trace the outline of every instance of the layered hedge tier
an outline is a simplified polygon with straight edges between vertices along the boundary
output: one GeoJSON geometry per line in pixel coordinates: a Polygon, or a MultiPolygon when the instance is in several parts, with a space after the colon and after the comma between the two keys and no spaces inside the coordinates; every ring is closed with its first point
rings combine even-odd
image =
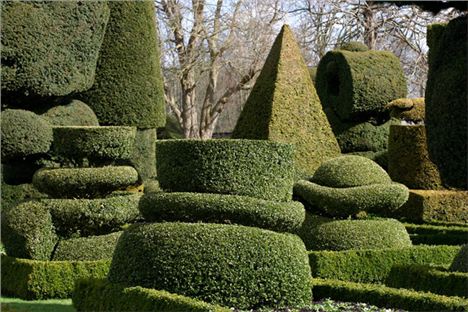
{"type": "Polygon", "coordinates": [[[64,104],[55,106],[49,109],[41,115],[45,119],[54,126],[99,126],[98,120],[95,114],[91,108],[86,104],[81,101],[77,100],[72,100],[64,104]]]}

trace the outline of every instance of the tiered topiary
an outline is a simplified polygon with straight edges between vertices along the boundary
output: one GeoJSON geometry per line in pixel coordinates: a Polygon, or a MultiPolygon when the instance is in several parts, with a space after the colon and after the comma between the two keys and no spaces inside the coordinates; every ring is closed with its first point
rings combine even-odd
{"type": "MultiPolygon", "coordinates": [[[[301,306],[311,300],[310,279],[310,268],[305,247],[300,238],[292,234],[273,232],[295,232],[304,220],[304,209],[301,204],[292,202],[292,186],[294,173],[293,158],[293,149],[291,145],[266,141],[232,140],[175,140],[158,142],[157,164],[161,188],[171,192],[145,193],[141,201],[140,210],[146,221],[167,222],[133,225],[123,233],[116,247],[108,277],[109,284],[92,295],[100,300],[87,307],[93,309],[102,306],[102,296],[105,302],[113,302],[106,297],[119,285],[144,287],[150,289],[163,290],[216,304],[243,309],[251,309],[263,307],[288,307],[301,306]]],[[[84,302],[88,292],[81,289],[74,300],[79,303],[84,302]]],[[[89,287],[96,289],[90,282],[89,287]]]]}
{"type": "Polygon", "coordinates": [[[296,147],[295,164],[298,177],[310,177],[319,166],[321,162],[339,155],[340,150],[326,117],[322,110],[315,88],[311,80],[309,71],[304,61],[299,47],[290,28],[285,24],[277,37],[266,60],[265,64],[255,84],[245,105],[233,132],[233,138],[264,139],[287,143],[293,143],[296,147]]]}

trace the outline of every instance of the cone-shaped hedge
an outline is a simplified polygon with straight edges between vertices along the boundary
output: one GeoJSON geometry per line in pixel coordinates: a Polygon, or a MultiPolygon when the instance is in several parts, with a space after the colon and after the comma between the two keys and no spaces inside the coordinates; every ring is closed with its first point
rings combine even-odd
{"type": "Polygon", "coordinates": [[[82,95],[85,102],[89,104],[94,111],[102,125],[121,125],[136,126],[140,128],[155,128],[165,125],[165,111],[163,93],[163,85],[160,64],[153,1],[112,1],[108,3],[111,10],[109,21],[97,64],[96,79],[93,87],[82,95]]]}
{"type": "Polygon", "coordinates": [[[340,155],[340,149],[321,106],[307,67],[304,61],[299,47],[289,27],[285,25],[275,40],[261,73],[256,82],[240,116],[233,133],[233,138],[264,139],[295,144],[295,164],[298,175],[310,176],[324,160],[340,155]]]}

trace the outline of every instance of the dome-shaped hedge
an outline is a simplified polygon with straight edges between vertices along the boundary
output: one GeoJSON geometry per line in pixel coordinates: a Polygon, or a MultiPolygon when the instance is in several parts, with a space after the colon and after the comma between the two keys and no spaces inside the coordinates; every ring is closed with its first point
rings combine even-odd
{"type": "Polygon", "coordinates": [[[49,109],[43,114],[41,116],[50,122],[49,123],[55,126],[99,126],[98,120],[94,112],[88,105],[81,101],[77,100],[73,100],[65,105],[61,105],[55,106],[49,109]]]}
{"type": "Polygon", "coordinates": [[[343,44],[339,47],[340,50],[344,50],[358,52],[362,52],[367,51],[369,50],[368,46],[363,43],[356,41],[350,41],[343,44]]]}
{"type": "Polygon", "coordinates": [[[450,271],[463,272],[468,273],[468,244],[464,244],[466,245],[463,245],[459,252],[453,261],[450,267],[450,271]]]}
{"type": "Polygon", "coordinates": [[[251,227],[215,224],[163,223],[133,225],[123,233],[116,247],[108,276],[109,281],[116,283],[123,283],[129,286],[139,286],[177,293],[209,302],[242,309],[250,309],[260,307],[296,307],[311,302],[310,268],[307,253],[303,243],[296,235],[279,233],[251,227]]]}

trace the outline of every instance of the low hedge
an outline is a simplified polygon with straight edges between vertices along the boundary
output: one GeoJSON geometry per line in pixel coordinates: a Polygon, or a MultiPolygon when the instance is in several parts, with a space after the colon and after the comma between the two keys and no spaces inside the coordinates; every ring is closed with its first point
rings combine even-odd
{"type": "Polygon", "coordinates": [[[109,268],[110,260],[90,261],[42,261],[23,259],[19,259],[2,255],[1,262],[2,295],[7,295],[29,300],[37,300],[57,298],[70,298],[73,292],[75,281],[80,279],[95,278],[105,278],[109,268]]]}
{"type": "Polygon", "coordinates": [[[390,288],[382,285],[368,284],[363,284],[333,280],[323,279],[313,279],[313,290],[315,299],[322,299],[329,298],[340,301],[363,302],[380,307],[402,309],[410,311],[466,311],[468,308],[468,300],[457,297],[448,297],[429,293],[419,292],[403,289],[390,288]]]}
{"type": "Polygon", "coordinates": [[[55,106],[49,109],[44,113],[41,116],[54,126],[99,126],[98,120],[93,110],[86,104],[81,101],[77,100],[73,100],[68,103],[64,105],[55,106]]]}
{"type": "Polygon", "coordinates": [[[148,193],[142,197],[139,208],[143,217],[150,222],[171,221],[194,222],[221,223],[230,223],[269,229],[274,231],[295,233],[301,226],[305,217],[305,211],[303,205],[297,201],[283,202],[269,201],[250,197],[233,195],[191,193],[160,193],[148,193]]]}
{"type": "Polygon", "coordinates": [[[78,312],[83,311],[100,311],[104,312],[111,311],[117,312],[138,311],[154,311],[177,312],[181,311],[192,312],[228,312],[232,310],[187,297],[176,294],[172,294],[168,292],[140,287],[126,287],[122,285],[110,283],[104,279],[89,279],[77,281],[72,297],[73,301],[73,305],[78,312]]]}
{"type": "Polygon", "coordinates": [[[178,192],[188,192],[215,193],[250,196],[268,200],[283,201],[291,200],[294,175],[294,150],[292,145],[273,142],[265,140],[247,140],[222,139],[218,140],[169,140],[157,142],[157,165],[158,179],[162,188],[167,191],[178,192]]]}
{"type": "Polygon", "coordinates": [[[409,236],[403,224],[393,219],[383,219],[379,220],[335,220],[321,223],[311,230],[311,250],[332,250],[336,251],[353,249],[354,250],[392,248],[399,248],[410,247],[412,244],[409,236]]]}
{"type": "Polygon", "coordinates": [[[450,225],[450,226],[441,225],[419,224],[404,223],[405,227],[410,235],[413,244],[441,245],[457,245],[468,244],[468,227],[450,225]]]}
{"type": "Polygon", "coordinates": [[[1,221],[1,238],[7,254],[14,257],[42,260],[50,260],[51,255],[58,240],[57,236],[55,233],[51,215],[48,209],[43,205],[38,202],[29,201],[21,204],[12,209],[3,211],[1,221]]]}
{"type": "Polygon", "coordinates": [[[134,142],[136,134],[136,128],[132,127],[120,127],[108,126],[104,127],[98,126],[68,126],[66,127],[54,127],[53,131],[54,135],[54,139],[53,148],[57,154],[66,157],[79,160],[85,158],[94,161],[117,160],[130,159],[132,155],[134,147],[134,142]]]}
{"type": "Polygon", "coordinates": [[[468,273],[450,272],[444,267],[437,267],[426,265],[398,265],[393,267],[388,277],[385,282],[386,285],[390,287],[412,289],[419,291],[429,292],[447,296],[451,296],[468,297],[468,273]]]}
{"type": "Polygon", "coordinates": [[[408,191],[407,187],[399,183],[383,184],[377,184],[360,186],[343,188],[338,188],[322,186],[305,180],[300,180],[294,186],[294,194],[300,197],[313,207],[331,216],[341,217],[345,217],[356,214],[362,211],[374,212],[378,213],[382,211],[394,211],[403,205],[408,198],[408,191]]]}
{"type": "Polygon", "coordinates": [[[64,168],[52,169],[46,168],[38,170],[33,177],[33,184],[38,190],[47,194],[55,198],[74,198],[101,197],[121,188],[136,184],[138,180],[138,173],[133,167],[127,166],[106,166],[108,167],[90,168],[64,168]]]}
{"type": "Polygon", "coordinates": [[[373,250],[324,251],[313,251],[309,253],[309,258],[313,277],[335,279],[347,281],[370,283],[383,283],[394,265],[431,264],[448,266],[453,260],[461,248],[457,246],[415,246],[413,247],[373,250]]]}
{"type": "Polygon", "coordinates": [[[123,233],[116,247],[108,277],[110,282],[157,289],[161,289],[213,303],[243,309],[251,309],[259,307],[294,307],[303,305],[311,301],[310,280],[310,269],[304,245],[297,235],[283,234],[257,228],[233,225],[176,223],[152,223],[154,224],[133,225],[123,233]]]}
{"type": "Polygon", "coordinates": [[[82,236],[99,235],[117,231],[124,225],[128,223],[133,223],[140,219],[140,215],[138,207],[141,196],[139,193],[130,195],[115,196],[99,199],[47,199],[41,200],[42,204],[47,207],[50,211],[57,234],[63,237],[68,237],[77,235],[82,236]]]}
{"type": "Polygon", "coordinates": [[[122,232],[117,232],[105,235],[75,238],[59,241],[56,248],[51,259],[57,261],[63,260],[74,261],[91,260],[89,261],[96,260],[111,259],[118,240],[122,232]]]}
{"type": "Polygon", "coordinates": [[[468,244],[467,244],[462,247],[452,263],[450,267],[450,270],[456,272],[463,272],[468,273],[468,244]]]}

